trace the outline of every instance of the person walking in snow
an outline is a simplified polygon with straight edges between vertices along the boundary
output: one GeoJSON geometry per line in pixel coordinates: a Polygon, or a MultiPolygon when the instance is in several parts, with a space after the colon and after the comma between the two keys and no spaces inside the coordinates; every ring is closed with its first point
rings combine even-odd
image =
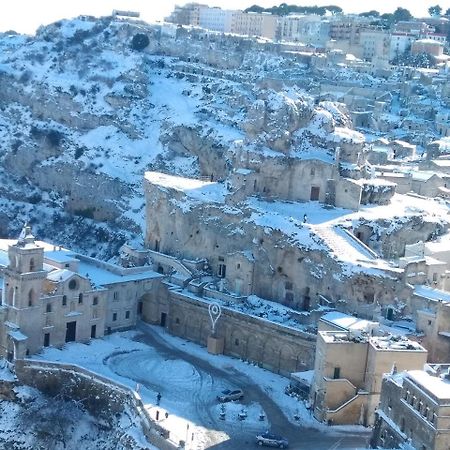
{"type": "Polygon", "coordinates": [[[161,395],[158,391],[157,398],[156,396],[157,403],[155,404],[160,405],[161,395]]]}
{"type": "Polygon", "coordinates": [[[303,219],[303,223],[306,223],[308,218],[307,217],[306,213],[305,215],[304,213],[303,219]]]}

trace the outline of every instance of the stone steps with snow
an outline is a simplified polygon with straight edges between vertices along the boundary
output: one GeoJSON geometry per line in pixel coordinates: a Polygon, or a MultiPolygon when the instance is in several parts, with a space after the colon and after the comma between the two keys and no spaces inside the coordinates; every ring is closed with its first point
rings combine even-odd
{"type": "Polygon", "coordinates": [[[356,264],[362,262],[376,264],[377,260],[366,248],[350,236],[340,227],[325,225],[312,226],[315,232],[325,243],[336,256],[337,258],[346,262],[351,262],[356,264]]]}

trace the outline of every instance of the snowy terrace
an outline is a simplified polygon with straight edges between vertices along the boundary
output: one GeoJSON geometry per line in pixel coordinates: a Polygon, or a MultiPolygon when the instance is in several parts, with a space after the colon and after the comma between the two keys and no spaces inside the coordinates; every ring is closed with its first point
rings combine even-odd
{"type": "Polygon", "coordinates": [[[247,200],[246,205],[253,212],[247,220],[265,228],[267,233],[277,230],[282,232],[292,241],[304,247],[329,251],[344,264],[348,264],[351,271],[378,270],[399,271],[383,260],[377,257],[372,251],[346,231],[356,223],[363,220],[367,221],[378,220],[396,221],[406,219],[413,216],[422,216],[429,221],[449,221],[448,214],[448,208],[443,201],[434,201],[413,196],[396,194],[389,205],[369,205],[361,206],[360,210],[356,212],[340,208],[331,207],[314,202],[299,202],[265,201],[253,197],[247,200]]]}
{"type": "Polygon", "coordinates": [[[308,326],[301,323],[302,315],[307,316],[309,313],[303,313],[278,303],[267,300],[254,295],[237,299],[233,301],[216,296],[212,297],[205,295],[201,298],[186,290],[181,290],[182,295],[193,299],[199,302],[209,302],[219,303],[224,308],[238,313],[242,313],[246,315],[251,316],[259,320],[267,321],[275,325],[280,325],[297,331],[308,332],[308,326]]]}
{"type": "Polygon", "coordinates": [[[174,198],[170,202],[180,207],[185,212],[190,210],[192,206],[202,203],[225,203],[225,196],[228,192],[224,184],[222,183],[206,181],[165,174],[158,172],[145,172],[145,180],[162,190],[179,192],[185,196],[182,203],[174,198]]]}

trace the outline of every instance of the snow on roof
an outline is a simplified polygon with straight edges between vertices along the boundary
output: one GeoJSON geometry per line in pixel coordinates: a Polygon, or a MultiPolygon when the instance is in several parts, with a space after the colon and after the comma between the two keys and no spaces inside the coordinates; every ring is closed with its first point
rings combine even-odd
{"type": "Polygon", "coordinates": [[[249,169],[241,168],[239,168],[235,170],[235,174],[236,173],[243,175],[248,175],[252,173],[254,173],[254,171],[249,169]]]}
{"type": "Polygon", "coordinates": [[[224,185],[220,183],[188,178],[165,174],[158,172],[145,172],[145,179],[151,183],[158,186],[169,189],[173,189],[177,191],[182,192],[188,197],[196,200],[223,203],[227,192],[224,185]]]}
{"type": "Polygon", "coordinates": [[[92,262],[83,258],[79,262],[78,267],[79,273],[89,278],[91,282],[98,286],[103,286],[111,284],[135,281],[148,280],[161,277],[161,275],[153,271],[149,268],[145,268],[140,272],[128,273],[130,274],[124,273],[123,275],[110,271],[105,268],[96,265],[92,262]]]}
{"type": "Polygon", "coordinates": [[[307,370],[309,371],[295,372],[290,374],[292,375],[290,375],[293,380],[306,382],[309,386],[310,384],[311,386],[314,375],[314,370],[307,370]]]}
{"type": "Polygon", "coordinates": [[[51,271],[47,276],[48,281],[58,282],[63,282],[67,280],[74,275],[75,275],[75,273],[69,270],[65,269],[59,269],[51,271]]]}
{"type": "Polygon", "coordinates": [[[441,46],[444,44],[436,40],[429,38],[422,38],[424,39],[419,39],[414,42],[414,44],[432,44],[436,45],[441,46]]]}
{"type": "Polygon", "coordinates": [[[438,238],[437,240],[429,242],[427,242],[424,244],[428,254],[440,253],[444,251],[450,251],[450,233],[446,233],[438,238]]]}
{"type": "Polygon", "coordinates": [[[326,321],[331,323],[337,326],[347,330],[366,330],[378,325],[378,323],[362,319],[349,315],[336,311],[332,311],[321,316],[320,320],[326,321]]]}
{"type": "Polygon", "coordinates": [[[433,162],[432,163],[438,166],[443,167],[450,167],[450,160],[442,159],[436,159],[431,161],[433,162]]]}
{"type": "Polygon", "coordinates": [[[414,170],[414,171],[407,172],[411,174],[413,180],[422,181],[427,181],[433,177],[435,177],[433,176],[439,177],[439,175],[432,171],[420,171],[414,170]]]}
{"type": "Polygon", "coordinates": [[[13,330],[8,332],[8,335],[12,337],[14,340],[19,341],[24,341],[28,339],[28,337],[18,330],[13,330]]]}
{"type": "Polygon", "coordinates": [[[362,179],[354,180],[348,180],[353,182],[358,185],[363,186],[396,186],[396,183],[394,183],[390,181],[383,178],[373,178],[369,179],[361,178],[362,179]]]}
{"type": "Polygon", "coordinates": [[[44,254],[44,258],[54,262],[62,263],[66,263],[76,261],[76,259],[73,253],[68,250],[64,249],[60,249],[62,250],[45,251],[44,254]]]}
{"type": "Polygon", "coordinates": [[[414,289],[414,294],[418,296],[432,300],[439,301],[450,302],[450,293],[445,292],[437,289],[434,289],[428,286],[424,285],[416,285],[414,289]]]}
{"type": "Polygon", "coordinates": [[[415,351],[426,352],[426,350],[418,343],[409,339],[404,336],[377,336],[369,338],[369,340],[373,347],[374,347],[378,350],[401,351],[415,351]]]}
{"type": "Polygon", "coordinates": [[[423,388],[436,398],[440,400],[450,400],[450,381],[445,378],[438,376],[434,376],[424,371],[420,370],[413,370],[407,372],[406,377],[412,380],[416,384],[423,388]]]}
{"type": "Polygon", "coordinates": [[[340,140],[350,141],[354,143],[361,143],[365,142],[365,139],[363,134],[357,131],[346,128],[340,127],[336,127],[334,133],[334,135],[339,139],[334,139],[335,141],[340,140]]]}

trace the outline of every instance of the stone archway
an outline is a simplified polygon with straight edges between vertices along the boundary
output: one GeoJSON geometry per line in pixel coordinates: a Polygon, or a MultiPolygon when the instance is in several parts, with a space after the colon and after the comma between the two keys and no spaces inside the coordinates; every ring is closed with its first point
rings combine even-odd
{"type": "Polygon", "coordinates": [[[254,334],[250,334],[247,339],[246,359],[259,364],[262,363],[263,357],[263,345],[261,339],[254,334]]]}
{"type": "Polygon", "coordinates": [[[274,343],[273,340],[270,340],[265,343],[263,353],[263,358],[262,360],[263,366],[273,371],[278,373],[280,368],[281,358],[281,354],[279,346],[274,343]]]}
{"type": "Polygon", "coordinates": [[[231,341],[228,346],[230,353],[245,359],[247,359],[247,347],[248,343],[247,340],[247,336],[241,330],[237,329],[233,329],[231,336],[231,341]]]}
{"type": "Polygon", "coordinates": [[[283,344],[280,350],[280,365],[279,369],[281,372],[290,373],[297,371],[298,356],[297,353],[292,346],[288,344],[283,344]]]}

